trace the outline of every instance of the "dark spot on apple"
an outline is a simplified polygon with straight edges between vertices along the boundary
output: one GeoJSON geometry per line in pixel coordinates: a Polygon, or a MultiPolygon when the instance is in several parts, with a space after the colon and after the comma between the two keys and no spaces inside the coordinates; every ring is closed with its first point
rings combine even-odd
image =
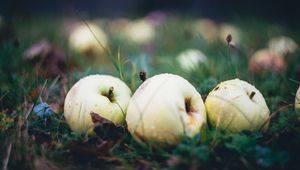
{"type": "Polygon", "coordinates": [[[219,86],[218,86],[213,90],[215,91],[219,89],[219,86]]]}

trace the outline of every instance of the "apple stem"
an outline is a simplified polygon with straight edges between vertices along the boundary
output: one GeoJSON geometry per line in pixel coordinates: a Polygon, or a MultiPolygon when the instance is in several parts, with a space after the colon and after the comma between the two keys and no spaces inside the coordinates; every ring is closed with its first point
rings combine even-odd
{"type": "Polygon", "coordinates": [[[191,100],[192,99],[189,98],[185,99],[185,109],[188,114],[190,113],[191,109],[191,100]]]}
{"type": "Polygon", "coordinates": [[[249,99],[252,99],[256,93],[253,91],[252,91],[249,97],[251,98],[249,99]]]}
{"type": "Polygon", "coordinates": [[[112,87],[110,87],[108,92],[108,96],[106,96],[110,99],[108,100],[112,100],[113,94],[113,92],[114,88],[112,87]]]}
{"type": "Polygon", "coordinates": [[[146,79],[147,78],[146,73],[144,70],[141,70],[139,76],[141,81],[142,79],[143,83],[146,79]]]}

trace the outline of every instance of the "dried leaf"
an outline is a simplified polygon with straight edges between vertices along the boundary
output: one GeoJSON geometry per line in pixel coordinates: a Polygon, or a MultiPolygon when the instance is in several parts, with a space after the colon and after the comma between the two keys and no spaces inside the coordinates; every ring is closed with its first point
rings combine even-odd
{"type": "Polygon", "coordinates": [[[45,100],[46,96],[49,96],[49,92],[47,88],[43,88],[43,86],[40,86],[36,87],[29,91],[27,95],[29,101],[32,101],[30,102],[37,100],[40,96],[43,100],[44,98],[45,100]]]}
{"type": "Polygon", "coordinates": [[[34,168],[32,169],[39,170],[58,170],[58,167],[57,167],[50,162],[44,159],[40,158],[36,159],[35,159],[33,164],[34,166],[34,168]]]}
{"type": "Polygon", "coordinates": [[[85,141],[81,142],[76,141],[72,141],[70,144],[71,147],[70,148],[73,155],[74,156],[80,156],[80,157],[84,155],[86,157],[90,157],[101,156],[106,155],[109,150],[114,144],[114,142],[112,141],[103,140],[102,138],[98,137],[94,138],[91,138],[85,141]]]}
{"type": "Polygon", "coordinates": [[[66,74],[67,70],[67,66],[69,65],[68,69],[72,70],[78,68],[78,64],[74,61],[70,59],[73,57],[69,57],[68,56],[69,60],[68,62],[67,59],[65,52],[60,48],[53,45],[46,40],[42,40],[32,45],[29,49],[24,52],[23,58],[26,60],[31,60],[36,66],[38,71],[38,75],[40,76],[47,77],[52,77],[63,76],[66,74]]]}
{"type": "Polygon", "coordinates": [[[41,57],[45,57],[46,53],[47,55],[51,49],[51,45],[50,44],[47,40],[44,39],[34,44],[28,49],[24,52],[23,58],[27,60],[31,60],[35,58],[40,56],[41,57]]]}
{"type": "Polygon", "coordinates": [[[176,156],[172,156],[167,160],[167,164],[172,167],[173,166],[174,166],[180,162],[180,159],[176,156]]]}
{"type": "Polygon", "coordinates": [[[62,111],[63,109],[62,105],[59,103],[50,103],[49,106],[54,113],[58,113],[62,111]]]}
{"type": "Polygon", "coordinates": [[[111,123],[112,123],[112,122],[102,117],[98,114],[94,112],[92,112],[90,113],[93,123],[96,124],[111,123]]]}
{"type": "Polygon", "coordinates": [[[111,140],[115,142],[114,143],[119,139],[120,139],[123,134],[124,134],[125,130],[122,126],[115,124],[109,120],[108,120],[105,118],[94,112],[90,112],[91,116],[93,122],[95,126],[94,131],[97,135],[103,139],[107,140],[111,140]]]}

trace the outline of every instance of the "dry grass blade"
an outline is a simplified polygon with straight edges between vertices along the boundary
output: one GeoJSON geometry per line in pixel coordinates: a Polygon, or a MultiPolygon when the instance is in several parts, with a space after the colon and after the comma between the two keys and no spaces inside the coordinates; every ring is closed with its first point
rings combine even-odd
{"type": "Polygon", "coordinates": [[[266,125],[268,124],[271,119],[281,112],[286,110],[288,108],[292,106],[293,106],[293,104],[289,104],[284,106],[283,106],[277,109],[277,110],[270,114],[270,115],[263,123],[259,129],[259,130],[263,130],[266,125]]]}
{"type": "Polygon", "coordinates": [[[7,149],[3,160],[2,163],[2,170],[7,170],[7,167],[9,162],[12,146],[12,142],[10,139],[8,146],[7,144],[7,149]]]}

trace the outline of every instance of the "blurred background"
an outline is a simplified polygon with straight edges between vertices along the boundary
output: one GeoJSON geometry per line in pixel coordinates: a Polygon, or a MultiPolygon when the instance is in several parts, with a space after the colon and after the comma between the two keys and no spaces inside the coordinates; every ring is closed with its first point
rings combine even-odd
{"type": "Polygon", "coordinates": [[[256,17],[278,23],[287,24],[294,26],[299,26],[300,22],[298,17],[300,13],[298,9],[299,5],[299,1],[293,0],[287,0],[283,1],[279,0],[268,0],[264,1],[260,0],[243,1],[239,0],[231,0],[227,1],[221,0],[187,0],[183,1],[177,0],[115,0],[108,1],[102,0],[90,0],[86,1],[74,0],[54,0],[50,1],[32,0],[23,1],[17,0],[1,0],[0,9],[0,13],[5,16],[14,16],[19,15],[23,16],[48,15],[60,17],[66,15],[74,15],[74,11],[77,10],[84,12],[88,15],[102,17],[112,17],[145,15],[150,11],[157,10],[161,10],[192,15],[207,17],[217,20],[227,20],[231,18],[242,18],[246,16],[249,17],[256,17]]]}

